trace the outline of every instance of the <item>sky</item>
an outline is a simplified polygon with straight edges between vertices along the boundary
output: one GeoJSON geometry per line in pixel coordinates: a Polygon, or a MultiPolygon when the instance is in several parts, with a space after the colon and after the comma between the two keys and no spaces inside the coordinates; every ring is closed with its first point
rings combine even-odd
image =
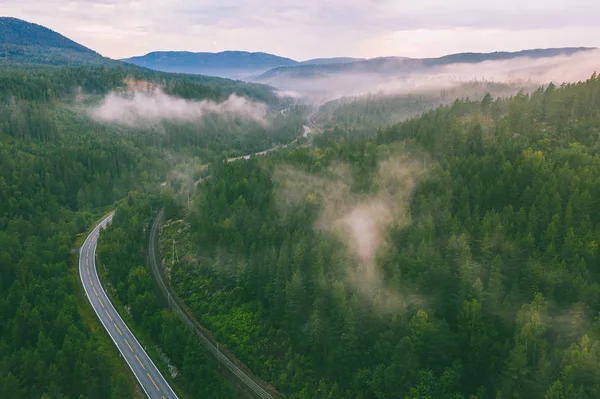
{"type": "Polygon", "coordinates": [[[600,2],[596,0],[506,0],[496,1],[472,0],[158,0],[0,0],[0,14],[19,18],[46,26],[110,58],[120,58],[145,54],[152,51],[178,50],[215,52],[226,50],[262,51],[292,58],[300,61],[312,58],[342,56],[367,58],[383,56],[429,57],[467,51],[484,52],[501,50],[512,51],[521,49],[576,46],[600,47],[600,2]]]}

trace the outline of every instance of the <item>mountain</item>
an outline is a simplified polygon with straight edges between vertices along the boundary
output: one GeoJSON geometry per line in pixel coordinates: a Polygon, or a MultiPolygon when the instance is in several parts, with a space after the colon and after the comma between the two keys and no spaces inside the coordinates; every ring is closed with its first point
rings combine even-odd
{"type": "Polygon", "coordinates": [[[450,64],[455,63],[477,63],[487,61],[496,61],[505,60],[523,57],[535,59],[553,57],[562,55],[566,56],[574,54],[578,52],[594,50],[596,48],[584,47],[569,47],[565,48],[559,48],[537,49],[523,50],[515,52],[503,52],[481,53],[461,53],[449,55],[437,58],[427,59],[424,60],[427,66],[433,66],[450,64]]]}
{"type": "MultiPolygon", "coordinates": [[[[40,74],[39,78],[49,80],[55,79],[62,80],[65,87],[75,83],[85,89],[97,85],[96,78],[105,75],[112,76],[111,88],[121,85],[127,79],[129,83],[160,82],[176,89],[171,90],[172,94],[189,99],[224,98],[234,93],[271,105],[280,104],[283,100],[275,93],[273,88],[263,84],[238,81],[211,76],[167,73],[103,57],[94,51],[64,36],[45,27],[14,18],[0,17],[0,71],[13,70],[20,72],[31,69],[40,74]],[[56,74],[51,74],[57,67],[77,67],[65,69],[56,74]]],[[[6,94],[0,86],[0,98],[6,94]]],[[[93,92],[99,91],[94,87],[93,92]]]]}
{"type": "Polygon", "coordinates": [[[121,61],[160,71],[209,75],[232,78],[245,78],[262,73],[267,70],[281,66],[295,65],[299,63],[291,59],[261,52],[227,51],[217,53],[203,52],[171,51],[150,52],[143,56],[139,56],[123,59],[121,61]]]}
{"type": "Polygon", "coordinates": [[[42,47],[66,49],[82,53],[96,54],[95,52],[69,39],[62,35],[43,26],[10,17],[0,17],[0,44],[4,45],[27,46],[38,46],[42,47]]]}
{"type": "Polygon", "coordinates": [[[369,93],[402,94],[429,91],[467,82],[486,81],[536,82],[542,84],[555,80],[563,79],[565,70],[570,70],[570,75],[578,75],[576,79],[584,79],[592,73],[597,66],[586,60],[592,56],[583,55],[577,59],[567,58],[549,58],[561,55],[568,56],[592,50],[591,48],[577,47],[526,50],[515,52],[471,53],[452,54],[436,58],[420,58],[382,57],[353,62],[326,64],[300,65],[274,68],[257,77],[255,81],[267,84],[278,88],[284,92],[293,92],[297,95],[308,96],[319,102],[323,102],[346,96],[357,96],[369,93]],[[571,70],[570,64],[577,61],[578,70],[571,70]],[[496,62],[492,66],[483,62],[496,62]]]}
{"type": "Polygon", "coordinates": [[[0,17],[0,62],[58,65],[106,65],[116,62],[102,56],[90,49],[46,27],[11,17],[0,17]]]}
{"type": "Polygon", "coordinates": [[[295,60],[263,52],[227,51],[215,53],[207,52],[172,51],[159,51],[149,53],[145,55],[122,59],[121,61],[160,71],[195,74],[200,74],[240,79],[247,79],[252,78],[274,68],[291,66],[341,64],[361,61],[365,59],[344,57],[330,58],[317,58],[299,62],[295,60]]]}
{"type": "Polygon", "coordinates": [[[296,65],[273,68],[259,76],[258,80],[267,81],[277,78],[314,78],[325,77],[341,73],[361,73],[382,74],[412,72],[428,68],[461,63],[477,63],[487,61],[507,60],[521,57],[538,58],[543,58],[561,55],[570,55],[582,51],[592,50],[594,48],[578,47],[576,48],[558,48],[526,50],[515,52],[469,53],[459,53],[436,58],[381,57],[353,62],[346,62],[296,65]]]}
{"type": "Polygon", "coordinates": [[[366,60],[363,58],[339,57],[332,58],[320,58],[312,59],[300,62],[298,65],[319,65],[340,64],[362,61],[366,60]]]}

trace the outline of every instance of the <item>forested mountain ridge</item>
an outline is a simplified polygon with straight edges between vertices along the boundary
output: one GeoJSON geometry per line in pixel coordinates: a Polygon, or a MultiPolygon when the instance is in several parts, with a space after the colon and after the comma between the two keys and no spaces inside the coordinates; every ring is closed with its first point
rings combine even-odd
{"type": "Polygon", "coordinates": [[[344,73],[377,73],[381,74],[404,73],[439,66],[462,63],[477,63],[488,61],[508,60],[521,57],[536,58],[546,58],[561,55],[570,55],[578,52],[594,50],[593,48],[581,47],[569,47],[565,48],[558,48],[523,50],[516,52],[466,53],[454,54],[433,58],[382,57],[347,63],[286,66],[275,68],[266,72],[259,77],[259,81],[268,81],[273,78],[300,78],[319,77],[344,73]]]}
{"type": "Polygon", "coordinates": [[[335,57],[333,58],[317,58],[299,62],[300,65],[321,65],[334,64],[345,63],[356,62],[365,60],[364,58],[342,57],[335,57]]]}
{"type": "Polygon", "coordinates": [[[197,99],[209,99],[220,101],[234,94],[265,103],[274,107],[285,105],[269,86],[212,77],[162,73],[140,68],[133,70],[128,68],[99,66],[97,67],[81,66],[54,68],[39,65],[5,64],[0,64],[0,82],[2,86],[1,99],[6,102],[13,96],[18,99],[51,102],[55,101],[72,100],[79,93],[102,95],[106,94],[112,90],[126,88],[128,84],[137,82],[141,84],[147,83],[161,88],[169,94],[190,100],[197,99]]]}
{"type": "Polygon", "coordinates": [[[139,76],[156,81],[160,80],[179,81],[182,88],[180,92],[184,92],[183,86],[188,82],[192,85],[199,83],[215,88],[216,87],[228,94],[235,92],[273,104],[281,101],[274,93],[273,88],[263,84],[255,83],[249,83],[211,76],[193,75],[160,72],[135,65],[107,58],[45,27],[18,19],[7,17],[0,17],[0,69],[19,70],[27,69],[39,71],[45,68],[77,67],[96,68],[113,68],[118,70],[116,74],[130,73],[134,77],[139,76]]]}
{"type": "Polygon", "coordinates": [[[176,51],[155,51],[142,56],[137,56],[121,59],[121,61],[159,71],[208,75],[232,78],[252,78],[276,67],[297,65],[330,64],[353,62],[361,60],[347,57],[313,59],[300,62],[284,57],[261,52],[233,51],[225,51],[216,53],[204,52],[176,51]]]}
{"type": "Polygon", "coordinates": [[[297,62],[288,58],[260,52],[255,53],[242,51],[226,51],[217,53],[178,51],[157,51],[143,55],[120,60],[124,62],[160,71],[182,73],[201,74],[226,77],[241,77],[261,73],[273,67],[296,64],[297,62]]]}
{"type": "Polygon", "coordinates": [[[75,42],[58,33],[40,25],[9,17],[0,17],[0,45],[27,46],[36,46],[50,48],[57,48],[70,50],[82,53],[96,54],[94,51],[75,42]]]}
{"type": "Polygon", "coordinates": [[[169,210],[173,218],[162,227],[163,253],[170,253],[175,237],[178,256],[164,261],[173,284],[195,315],[255,372],[291,398],[491,398],[591,399],[600,396],[600,276],[597,269],[600,221],[596,199],[600,197],[600,81],[595,74],[585,82],[557,87],[552,84],[529,95],[520,93],[506,100],[459,101],[384,130],[371,138],[325,134],[315,148],[303,148],[243,163],[223,163],[212,166],[212,178],[199,185],[198,199],[189,212],[169,210]],[[367,289],[370,273],[361,279],[364,256],[357,256],[345,235],[335,235],[336,222],[321,223],[337,191],[343,198],[341,219],[373,209],[380,210],[390,187],[378,177],[393,160],[412,159],[418,171],[426,167],[425,175],[410,175],[417,179],[404,216],[401,212],[382,231],[384,242],[374,259],[378,284],[367,289]]]}
{"type": "Polygon", "coordinates": [[[0,63],[12,62],[16,63],[39,64],[56,66],[69,65],[102,65],[109,66],[118,64],[118,62],[103,57],[97,53],[45,27],[14,18],[0,17],[0,63]]]}
{"type": "Polygon", "coordinates": [[[277,106],[283,102],[275,93],[273,88],[263,84],[245,82],[209,76],[168,73],[160,72],[106,58],[53,31],[41,26],[13,18],[0,17],[0,37],[5,41],[0,43],[0,78],[4,80],[4,87],[11,91],[1,91],[0,95],[7,96],[17,92],[25,93],[32,86],[49,91],[44,94],[36,93],[36,99],[50,99],[62,95],[72,95],[75,89],[89,89],[89,81],[101,74],[109,79],[102,83],[110,82],[110,88],[123,87],[126,81],[148,81],[161,87],[168,86],[173,94],[189,99],[198,98],[210,98],[220,100],[233,93],[277,106]],[[6,81],[12,73],[16,79],[11,82],[6,81]],[[35,80],[22,79],[26,75],[35,80]],[[44,83],[49,79],[54,80],[50,83],[44,83]]]}

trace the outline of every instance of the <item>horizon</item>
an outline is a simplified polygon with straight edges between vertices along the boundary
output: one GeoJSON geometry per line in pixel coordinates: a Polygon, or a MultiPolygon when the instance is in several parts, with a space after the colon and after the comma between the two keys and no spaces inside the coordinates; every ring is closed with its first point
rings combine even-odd
{"type": "Polygon", "coordinates": [[[512,52],[527,49],[574,47],[600,47],[600,27],[596,22],[600,7],[594,0],[553,0],[545,2],[534,0],[525,5],[516,0],[508,0],[501,4],[482,5],[472,0],[458,0],[450,9],[440,0],[427,0],[417,5],[396,4],[388,0],[351,1],[342,3],[338,0],[297,4],[291,1],[283,1],[274,6],[263,0],[253,0],[240,4],[233,0],[195,4],[188,0],[178,0],[174,5],[151,0],[147,2],[110,0],[50,0],[41,4],[33,0],[1,0],[5,14],[49,28],[109,58],[120,59],[163,51],[183,51],[216,53],[226,51],[262,52],[301,61],[317,58],[349,57],[354,58],[401,57],[418,58],[434,58],[456,53],[486,53],[500,51],[512,52]]]}
{"type": "MultiPolygon", "coordinates": [[[[364,58],[345,56],[341,56],[333,55],[329,57],[318,57],[300,60],[291,58],[293,61],[304,62],[319,59],[355,58],[358,61],[365,60],[371,60],[383,58],[423,59],[438,58],[449,56],[465,54],[484,54],[507,53],[514,53],[526,51],[531,51],[557,49],[574,48],[590,50],[595,50],[599,47],[573,46],[567,47],[556,47],[534,48],[523,48],[515,50],[504,50],[502,49],[485,52],[469,52],[469,51],[454,53],[450,53],[429,57],[422,57],[390,56],[377,56],[369,58],[364,58]]],[[[154,50],[144,54],[134,55],[115,60],[120,60],[139,57],[144,57],[153,53],[178,53],[201,54],[218,54],[232,52],[255,54],[264,54],[278,56],[282,58],[290,58],[276,54],[263,51],[251,51],[243,50],[227,49],[225,50],[213,52],[205,51],[173,50],[154,50]]]]}
{"type": "Polygon", "coordinates": [[[12,16],[4,16],[0,15],[0,18],[6,18],[19,20],[23,22],[37,25],[49,29],[62,36],[79,44],[83,45],[89,49],[96,52],[105,57],[115,60],[120,60],[146,56],[155,53],[178,53],[201,54],[218,54],[230,52],[273,55],[283,58],[288,58],[297,62],[305,62],[317,59],[353,58],[358,61],[365,60],[369,60],[386,58],[423,59],[439,58],[456,55],[467,54],[484,54],[507,53],[514,53],[518,52],[543,50],[572,48],[592,50],[598,49],[600,47],[592,46],[594,47],[579,45],[560,47],[518,48],[514,50],[498,49],[480,52],[474,51],[462,51],[450,53],[444,53],[426,57],[414,57],[399,55],[380,55],[372,57],[358,57],[342,55],[334,55],[323,57],[318,57],[303,59],[296,59],[261,50],[253,51],[233,48],[216,51],[194,50],[173,50],[169,49],[155,50],[151,50],[145,53],[132,55],[120,58],[112,58],[100,53],[95,49],[89,47],[66,35],[61,32],[41,24],[12,16]]]}

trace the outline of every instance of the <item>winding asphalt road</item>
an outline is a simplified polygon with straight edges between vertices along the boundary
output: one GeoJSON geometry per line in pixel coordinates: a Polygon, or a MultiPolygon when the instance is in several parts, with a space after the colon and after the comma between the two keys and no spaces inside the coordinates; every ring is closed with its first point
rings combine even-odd
{"type": "MultiPolygon", "coordinates": [[[[236,161],[242,159],[248,160],[252,156],[265,155],[271,152],[281,148],[286,148],[300,137],[307,138],[311,131],[311,127],[315,129],[320,133],[323,133],[323,130],[314,123],[313,120],[317,112],[316,112],[308,116],[307,121],[311,126],[303,125],[303,131],[302,135],[296,138],[289,143],[284,145],[278,145],[263,151],[250,154],[227,159],[227,163],[228,162],[236,161]]],[[[195,183],[196,187],[200,180],[195,183]]]]}
{"type": "Polygon", "coordinates": [[[80,249],[79,264],[79,273],[82,284],[87,297],[99,319],[146,394],[151,399],[176,399],[177,396],[120,316],[110,301],[100,282],[97,272],[95,260],[95,254],[99,232],[112,220],[113,212],[91,232],[80,249]]]}

